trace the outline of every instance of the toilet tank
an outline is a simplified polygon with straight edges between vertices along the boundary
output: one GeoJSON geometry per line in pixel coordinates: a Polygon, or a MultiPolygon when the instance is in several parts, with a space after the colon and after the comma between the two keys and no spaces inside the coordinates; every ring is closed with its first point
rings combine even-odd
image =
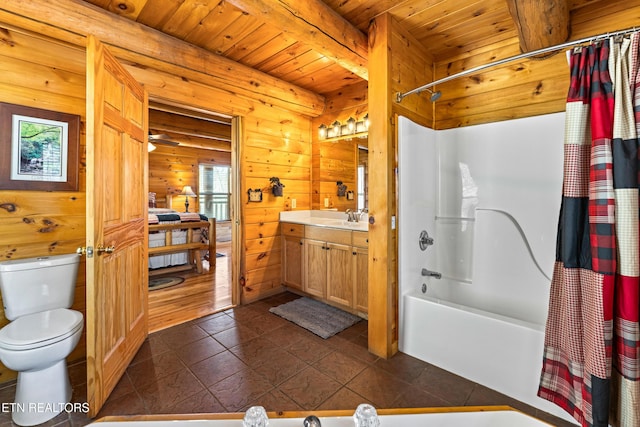
{"type": "Polygon", "coordinates": [[[57,308],[70,308],[73,303],[79,260],[79,256],[75,254],[66,254],[64,255],[46,256],[6,261],[0,262],[0,288],[6,317],[9,321],[25,315],[57,308]]]}

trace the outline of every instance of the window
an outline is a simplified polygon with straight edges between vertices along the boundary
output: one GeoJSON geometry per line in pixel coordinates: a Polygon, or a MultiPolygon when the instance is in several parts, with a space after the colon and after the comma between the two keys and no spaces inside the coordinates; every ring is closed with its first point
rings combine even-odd
{"type": "Polygon", "coordinates": [[[216,218],[217,221],[225,221],[230,220],[231,170],[230,166],[216,166],[205,164],[199,164],[199,193],[198,197],[200,206],[199,212],[210,218],[216,218]]]}

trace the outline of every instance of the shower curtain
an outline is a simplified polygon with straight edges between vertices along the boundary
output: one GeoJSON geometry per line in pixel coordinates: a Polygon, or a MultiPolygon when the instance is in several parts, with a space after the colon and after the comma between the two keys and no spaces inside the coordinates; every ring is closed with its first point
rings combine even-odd
{"type": "Polygon", "coordinates": [[[640,123],[640,80],[638,76],[638,33],[629,39],[609,40],[573,50],[570,61],[571,81],[567,100],[564,153],[565,159],[562,200],[558,230],[556,260],[551,286],[549,310],[546,328],[542,370],[538,395],[559,405],[584,426],[640,426],[640,332],[638,320],[640,308],[639,291],[639,180],[637,127],[640,123]]]}

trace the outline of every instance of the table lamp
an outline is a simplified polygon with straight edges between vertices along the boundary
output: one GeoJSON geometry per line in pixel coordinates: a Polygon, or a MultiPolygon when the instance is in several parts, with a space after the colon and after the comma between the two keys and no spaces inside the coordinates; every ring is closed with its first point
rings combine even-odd
{"type": "Polygon", "coordinates": [[[185,212],[188,212],[189,204],[189,197],[194,197],[197,195],[193,192],[192,187],[188,185],[183,187],[182,192],[179,194],[185,196],[185,212]]]}

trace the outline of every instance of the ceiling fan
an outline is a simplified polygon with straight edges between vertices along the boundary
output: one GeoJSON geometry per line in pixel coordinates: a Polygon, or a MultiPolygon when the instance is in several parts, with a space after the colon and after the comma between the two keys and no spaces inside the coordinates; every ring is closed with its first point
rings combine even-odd
{"type": "Polygon", "coordinates": [[[179,142],[173,140],[169,135],[160,133],[156,134],[150,132],[149,130],[148,141],[148,142],[168,145],[175,146],[179,145],[179,142]]]}
{"type": "Polygon", "coordinates": [[[178,146],[179,142],[173,140],[169,135],[165,134],[155,134],[149,131],[148,138],[148,152],[155,150],[157,144],[167,145],[172,146],[178,146]]]}

